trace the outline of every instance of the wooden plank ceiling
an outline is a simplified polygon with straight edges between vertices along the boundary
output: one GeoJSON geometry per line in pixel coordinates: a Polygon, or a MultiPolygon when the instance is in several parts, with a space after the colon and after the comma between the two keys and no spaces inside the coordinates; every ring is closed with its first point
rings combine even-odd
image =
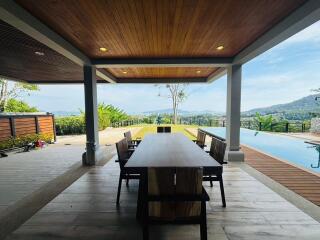
{"type": "Polygon", "coordinates": [[[83,81],[83,77],[82,68],[68,59],[30,37],[4,22],[0,21],[0,75],[12,79],[16,79],[33,82],[44,81],[42,80],[51,81],[56,81],[56,80],[68,82],[83,81]]]}
{"type": "Polygon", "coordinates": [[[215,71],[217,70],[217,68],[211,67],[203,68],[205,67],[169,67],[165,68],[153,67],[137,67],[133,68],[107,68],[106,70],[118,78],[186,78],[203,77],[207,77],[215,71]]]}
{"type": "MultiPolygon", "coordinates": [[[[253,42],[260,36],[306,1],[303,0],[201,0],[89,0],[16,0],[16,2],[49,27],[79,49],[91,59],[110,58],[201,57],[233,57],[242,50],[253,42]],[[218,50],[217,47],[222,45],[224,50],[218,50]],[[108,51],[99,51],[104,47],[108,51]]],[[[15,77],[19,78],[23,76],[21,72],[32,71],[35,76],[29,78],[35,81],[39,79],[51,79],[60,77],[54,74],[62,73],[61,80],[79,79],[81,74],[72,64],[60,59],[58,62],[46,55],[43,59],[51,60],[42,68],[44,64],[34,52],[38,46],[29,52],[21,48],[13,57],[8,53],[0,59],[7,61],[6,67],[0,69],[0,74],[13,67],[12,72],[16,72],[15,77]],[[14,64],[15,59],[29,54],[25,61],[34,63],[33,67],[29,68],[26,62],[14,64]],[[62,66],[56,66],[63,62],[62,66]]],[[[217,69],[213,68],[182,68],[156,67],[150,68],[141,67],[137,68],[108,68],[107,70],[116,77],[123,78],[192,78],[207,77],[217,69]]],[[[22,40],[28,45],[33,39],[21,40],[13,35],[11,45],[19,45],[22,40]]],[[[9,28],[2,23],[0,28],[9,28]]],[[[48,53],[48,49],[43,49],[48,53]]],[[[59,58],[56,53],[55,57],[59,58]]]]}

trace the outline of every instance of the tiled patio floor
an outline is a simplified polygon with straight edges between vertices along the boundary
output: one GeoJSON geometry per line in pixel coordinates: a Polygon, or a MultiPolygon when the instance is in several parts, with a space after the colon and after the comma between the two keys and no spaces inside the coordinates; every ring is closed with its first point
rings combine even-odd
{"type": "Polygon", "coordinates": [[[81,164],[81,157],[85,147],[84,145],[65,146],[57,145],[50,145],[46,148],[41,150],[35,150],[28,152],[12,154],[5,158],[0,158],[0,211],[5,209],[38,189],[46,183],[52,180],[65,172],[77,163],[81,164]]]}
{"type": "MultiPolygon", "coordinates": [[[[129,189],[123,184],[120,209],[117,209],[115,203],[119,169],[118,165],[113,160],[102,167],[96,166],[80,178],[37,213],[18,229],[6,238],[7,240],[20,239],[45,240],[50,239],[110,239],[114,240],[127,239],[142,239],[141,230],[135,219],[137,192],[137,181],[131,181],[129,189]]],[[[208,203],[208,239],[224,240],[255,239],[263,240],[300,239],[320,239],[320,224],[251,176],[236,165],[229,164],[225,169],[224,177],[227,202],[227,209],[221,208],[220,192],[217,184],[212,189],[205,183],[206,188],[212,200],[208,203]]],[[[163,226],[151,227],[151,239],[199,239],[199,226],[163,226]]]]}

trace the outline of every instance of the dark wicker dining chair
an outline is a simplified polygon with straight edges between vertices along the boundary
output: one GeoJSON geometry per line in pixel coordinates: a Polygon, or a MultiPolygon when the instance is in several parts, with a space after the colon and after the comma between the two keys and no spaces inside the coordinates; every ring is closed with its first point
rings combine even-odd
{"type": "Polygon", "coordinates": [[[128,161],[131,154],[131,152],[128,147],[127,141],[124,137],[123,139],[116,143],[116,146],[118,158],[118,159],[115,161],[119,163],[120,169],[119,182],[118,187],[117,198],[116,202],[118,206],[119,205],[121,189],[122,181],[124,179],[126,180],[126,184],[128,187],[129,181],[129,179],[140,179],[140,175],[138,174],[133,173],[129,170],[124,167],[127,162],[128,161]]]}
{"type": "Polygon", "coordinates": [[[129,150],[130,148],[134,148],[133,149],[137,147],[141,141],[140,139],[134,140],[132,138],[131,131],[128,131],[124,133],[124,137],[126,138],[128,145],[129,150]]]}
{"type": "Polygon", "coordinates": [[[176,168],[176,170],[171,168],[150,168],[148,171],[148,190],[146,202],[146,206],[144,206],[143,227],[143,239],[145,240],[149,239],[149,224],[165,223],[184,224],[200,224],[200,232],[201,240],[207,240],[206,201],[209,201],[209,197],[202,185],[202,168],[176,168]]]}
{"type": "MultiPolygon", "coordinates": [[[[227,163],[224,160],[225,153],[226,147],[226,142],[212,136],[212,140],[210,150],[208,152],[210,155],[212,157],[218,162],[222,165],[227,163]]],[[[204,167],[203,176],[204,174],[203,181],[210,181],[210,186],[213,187],[213,181],[218,181],[220,186],[221,195],[223,206],[224,207],[226,207],[226,203],[224,190],[223,179],[222,174],[220,175],[213,173],[208,169],[204,167]]]]}
{"type": "Polygon", "coordinates": [[[198,139],[192,141],[195,142],[200,148],[204,149],[206,146],[205,144],[206,134],[198,129],[197,138],[198,139]]]}
{"type": "Polygon", "coordinates": [[[164,127],[160,126],[157,126],[157,133],[163,133],[164,131],[164,127]]]}
{"type": "Polygon", "coordinates": [[[165,127],[164,128],[164,132],[167,133],[171,133],[171,127],[169,126],[165,127]]]}
{"type": "Polygon", "coordinates": [[[162,126],[158,126],[157,129],[157,133],[171,133],[171,127],[169,126],[164,126],[166,127],[162,126]]]}

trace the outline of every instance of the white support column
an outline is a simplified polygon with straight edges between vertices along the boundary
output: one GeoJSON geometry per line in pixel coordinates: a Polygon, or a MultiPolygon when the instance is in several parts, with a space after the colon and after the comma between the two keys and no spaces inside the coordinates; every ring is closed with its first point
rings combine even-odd
{"type": "Polygon", "coordinates": [[[88,65],[83,66],[84,78],[84,82],[85,104],[85,110],[86,132],[86,151],[83,155],[83,165],[90,165],[88,166],[95,165],[97,159],[97,153],[99,150],[99,145],[98,124],[97,101],[97,89],[96,70],[94,66],[88,65]]]}
{"type": "Polygon", "coordinates": [[[227,104],[226,135],[227,144],[226,157],[227,161],[244,161],[244,155],[242,151],[240,151],[240,125],[241,103],[241,85],[242,65],[233,65],[227,68],[227,104]]]}

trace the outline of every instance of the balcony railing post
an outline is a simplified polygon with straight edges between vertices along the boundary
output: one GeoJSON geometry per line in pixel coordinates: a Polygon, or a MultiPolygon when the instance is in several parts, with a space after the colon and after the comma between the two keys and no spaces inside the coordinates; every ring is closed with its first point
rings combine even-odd
{"type": "Polygon", "coordinates": [[[286,123],[285,130],[287,132],[289,132],[289,123],[286,123]]]}

